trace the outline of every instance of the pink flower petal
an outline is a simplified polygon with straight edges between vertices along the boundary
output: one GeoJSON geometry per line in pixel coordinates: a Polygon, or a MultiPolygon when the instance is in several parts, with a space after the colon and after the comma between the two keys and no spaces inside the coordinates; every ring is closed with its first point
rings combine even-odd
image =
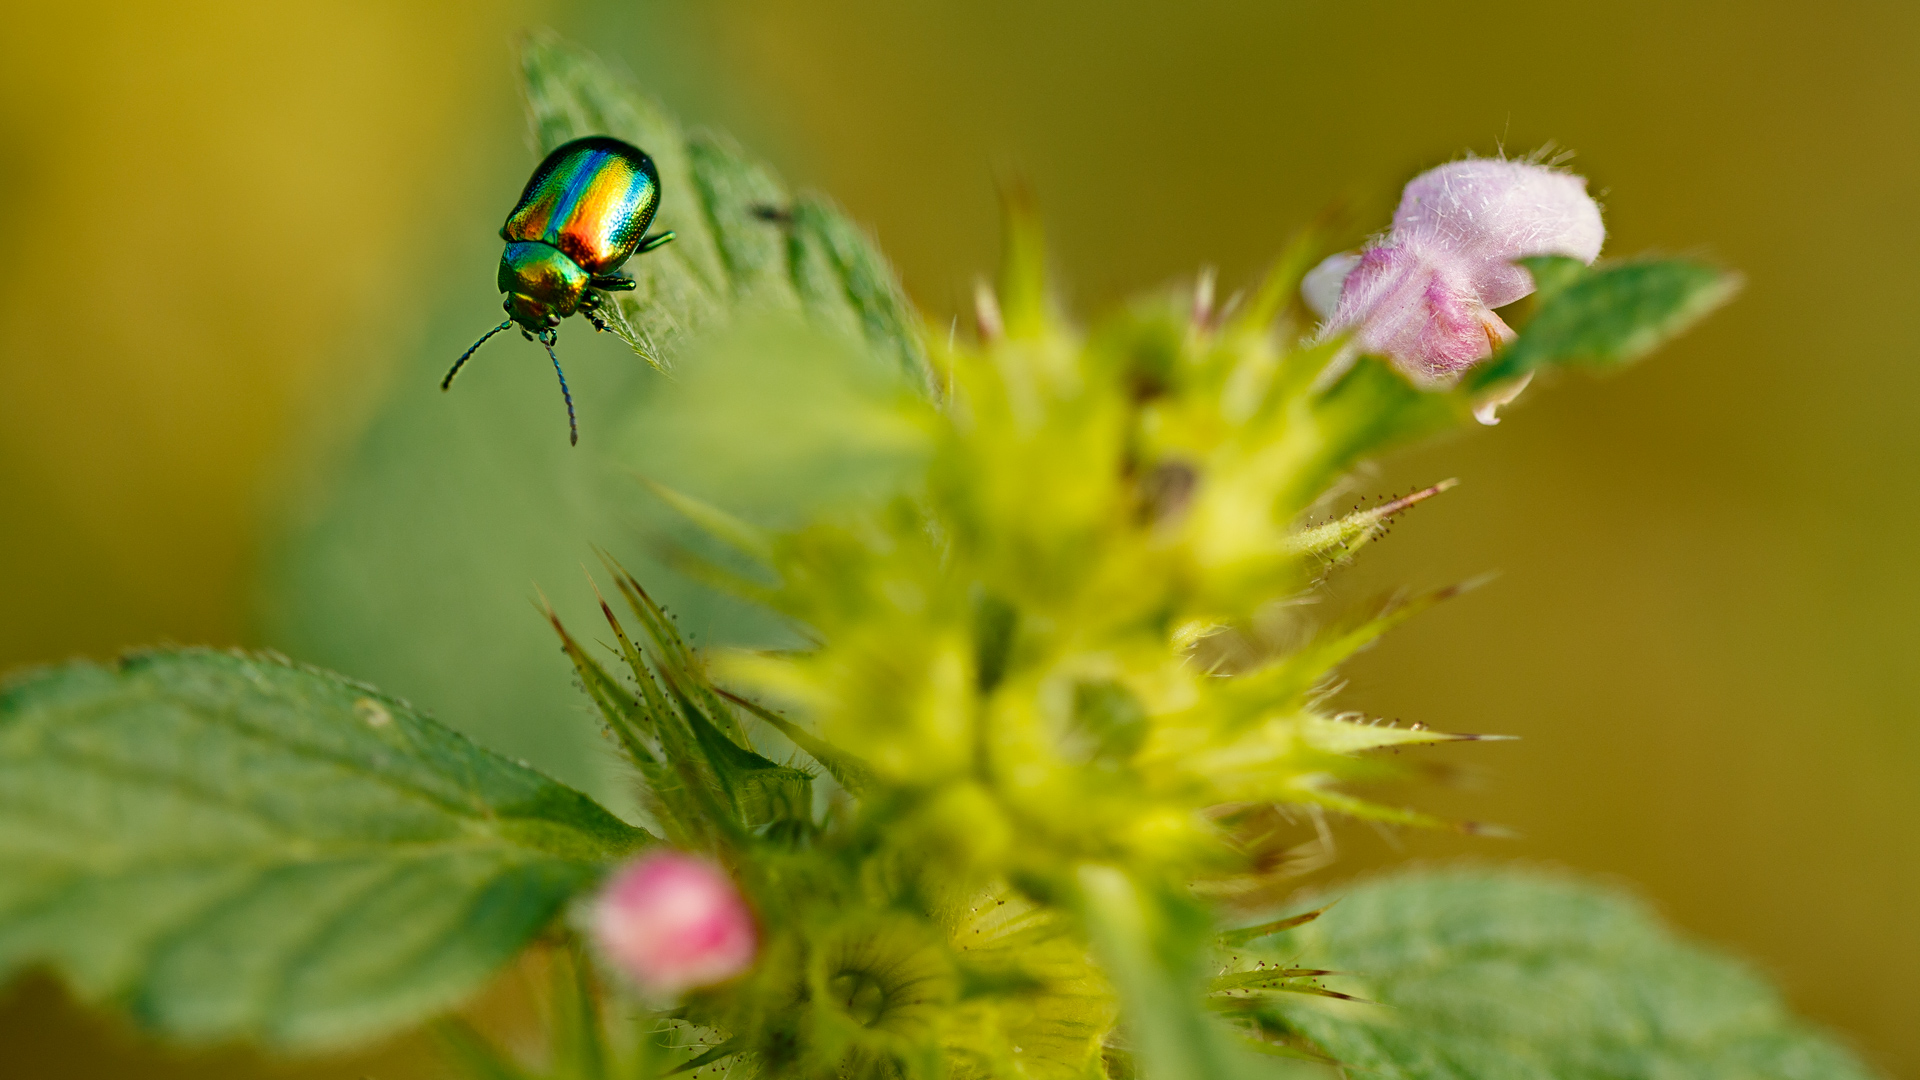
{"type": "Polygon", "coordinates": [[[1439,166],[1409,181],[1393,220],[1392,237],[1396,242],[1454,254],[1477,263],[1488,276],[1479,283],[1482,297],[1492,308],[1513,302],[1532,288],[1523,270],[1509,274],[1511,261],[1525,256],[1564,255],[1590,263],[1598,257],[1605,235],[1598,205],[1586,192],[1584,178],[1541,165],[1496,159],[1470,159],[1439,166]],[[1524,291],[1507,296],[1516,285],[1524,291]]]}
{"type": "Polygon", "coordinates": [[[1430,379],[1440,379],[1488,357],[1496,345],[1512,338],[1512,331],[1475,294],[1472,263],[1408,246],[1368,248],[1346,281],[1331,328],[1354,327],[1354,345],[1363,352],[1387,356],[1412,375],[1430,379]]]}
{"type": "Polygon", "coordinates": [[[1300,286],[1302,297],[1309,309],[1322,319],[1332,316],[1337,309],[1347,277],[1359,263],[1361,257],[1359,251],[1345,251],[1328,257],[1303,276],[1300,286]]]}
{"type": "MultiPolygon", "coordinates": [[[[1388,236],[1366,249],[1344,281],[1325,332],[1351,331],[1358,350],[1385,356],[1413,376],[1440,380],[1480,361],[1514,334],[1493,311],[1531,293],[1532,277],[1512,260],[1534,255],[1565,255],[1592,263],[1606,236],[1597,203],[1585,193],[1585,179],[1540,165],[1494,159],[1471,159],[1443,165],[1418,176],[1407,185],[1388,236]]],[[[1328,283],[1316,280],[1316,299],[1325,302],[1328,283]]],[[[1330,260],[1315,272],[1331,273],[1337,264],[1330,260]]]]}

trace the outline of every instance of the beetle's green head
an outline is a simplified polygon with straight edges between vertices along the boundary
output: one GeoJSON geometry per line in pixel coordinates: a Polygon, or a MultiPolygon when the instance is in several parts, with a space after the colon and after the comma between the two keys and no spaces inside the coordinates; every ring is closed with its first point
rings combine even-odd
{"type": "Polygon", "coordinates": [[[511,242],[506,245],[498,272],[498,285],[506,296],[504,307],[512,320],[530,333],[538,334],[558,326],[561,320],[576,312],[589,287],[590,275],[569,257],[553,246],[539,242],[511,242]]]}

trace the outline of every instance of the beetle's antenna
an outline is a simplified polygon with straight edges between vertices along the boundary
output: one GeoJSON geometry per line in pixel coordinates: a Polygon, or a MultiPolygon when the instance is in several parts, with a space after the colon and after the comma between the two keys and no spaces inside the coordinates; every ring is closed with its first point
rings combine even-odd
{"type": "Polygon", "coordinates": [[[567,409],[570,431],[570,445],[577,445],[578,436],[573,403],[563,371],[555,353],[550,339],[544,334],[540,339],[541,344],[546,348],[557,374],[567,409]]]}
{"type": "Polygon", "coordinates": [[[513,320],[509,319],[486,333],[458,358],[443,380],[441,387],[443,391],[450,389],[451,383],[461,368],[476,351],[491,337],[512,325],[513,320]]]}

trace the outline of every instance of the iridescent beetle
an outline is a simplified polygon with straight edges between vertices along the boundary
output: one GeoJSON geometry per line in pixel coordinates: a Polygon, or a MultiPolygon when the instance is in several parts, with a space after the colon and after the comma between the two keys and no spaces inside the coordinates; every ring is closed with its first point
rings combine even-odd
{"type": "Polygon", "coordinates": [[[553,347],[561,320],[578,312],[601,331],[608,327],[598,311],[608,291],[633,290],[635,281],[617,271],[633,255],[650,251],[674,239],[673,232],[645,235],[660,202],[660,177],[647,153],[610,136],[589,136],[569,142],[553,150],[535,171],[500,232],[507,242],[497,275],[508,319],[482,336],[454,364],[441,385],[445,391],[470,357],[492,336],[518,323],[524,337],[544,345],[553,363],[567,408],[571,441],[577,445],[577,428],[570,392],[553,347]]]}

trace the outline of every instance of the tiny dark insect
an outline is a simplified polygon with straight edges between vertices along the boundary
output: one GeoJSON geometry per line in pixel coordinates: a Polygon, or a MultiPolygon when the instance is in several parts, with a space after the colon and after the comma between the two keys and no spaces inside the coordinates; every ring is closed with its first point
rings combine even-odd
{"type": "Polygon", "coordinates": [[[578,434],[571,394],[554,349],[561,320],[578,312],[601,331],[608,328],[599,312],[608,292],[635,289],[635,280],[617,271],[631,256],[655,249],[675,238],[673,232],[645,235],[660,203],[660,180],[649,155],[620,139],[602,135],[576,139],[553,150],[535,171],[500,231],[506,245],[497,275],[508,319],[482,336],[454,364],[441,384],[445,391],[470,357],[491,337],[517,323],[524,337],[545,347],[558,377],[567,409],[571,442],[577,444],[578,434]]]}

